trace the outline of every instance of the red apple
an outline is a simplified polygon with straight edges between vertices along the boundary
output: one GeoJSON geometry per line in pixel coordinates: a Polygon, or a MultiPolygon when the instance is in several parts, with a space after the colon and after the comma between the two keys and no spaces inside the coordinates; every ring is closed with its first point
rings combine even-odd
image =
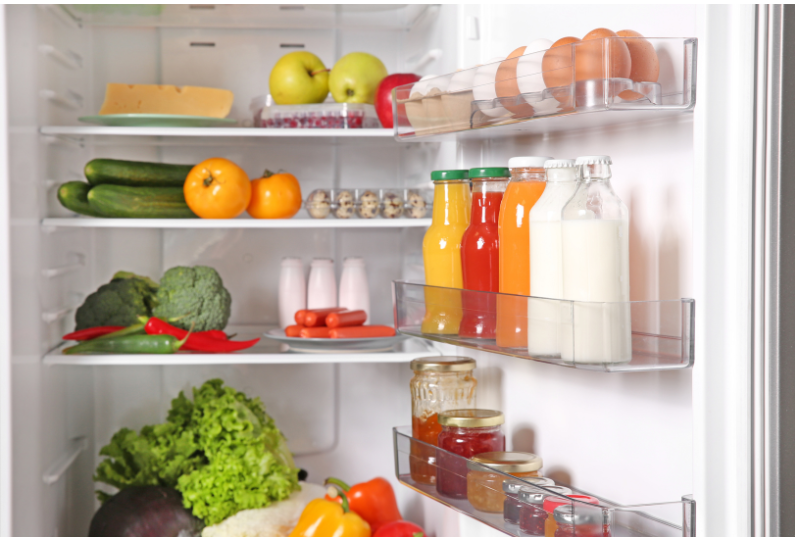
{"type": "MultiPolygon", "coordinates": [[[[374,105],[379,119],[384,128],[393,128],[394,124],[392,100],[392,91],[395,87],[416,82],[420,80],[419,75],[404,73],[399,73],[387,76],[381,82],[376,92],[374,105]]],[[[405,110],[401,115],[405,116],[405,110]]]]}

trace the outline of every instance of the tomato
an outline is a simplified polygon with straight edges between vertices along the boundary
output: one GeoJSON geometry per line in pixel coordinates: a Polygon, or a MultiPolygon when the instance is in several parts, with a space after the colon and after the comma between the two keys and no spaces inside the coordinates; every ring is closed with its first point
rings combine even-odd
{"type": "Polygon", "coordinates": [[[302,205],[302,196],[299,182],[292,174],[283,172],[273,173],[266,170],[261,179],[252,180],[252,195],[247,210],[252,217],[268,219],[291,218],[299,211],[302,205]]]}
{"type": "Polygon", "coordinates": [[[195,166],[189,173],[184,184],[184,193],[186,202],[191,210],[201,218],[216,219],[233,218],[244,212],[247,208],[252,195],[251,183],[245,171],[230,160],[222,158],[212,158],[204,161],[195,166]]]}
{"type": "Polygon", "coordinates": [[[424,537],[424,530],[415,524],[404,520],[399,520],[388,523],[384,525],[376,531],[373,537],[424,537]]]}

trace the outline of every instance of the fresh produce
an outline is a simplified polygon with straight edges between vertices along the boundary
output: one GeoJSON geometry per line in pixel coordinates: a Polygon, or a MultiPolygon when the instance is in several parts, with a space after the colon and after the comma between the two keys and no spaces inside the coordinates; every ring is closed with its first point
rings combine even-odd
{"type": "Polygon", "coordinates": [[[124,326],[99,326],[95,327],[89,328],[72,332],[65,335],[61,338],[65,340],[82,341],[89,340],[108,334],[116,332],[125,328],[124,326]]]}
{"type": "Polygon", "coordinates": [[[250,348],[259,342],[259,338],[247,341],[230,341],[226,339],[221,339],[216,335],[205,332],[191,333],[176,327],[156,317],[152,317],[146,324],[145,329],[146,333],[152,335],[161,335],[166,334],[181,340],[186,337],[186,341],[182,347],[184,350],[208,353],[229,353],[250,348]]]}
{"type": "MultiPolygon", "coordinates": [[[[407,84],[411,84],[419,81],[420,77],[418,75],[406,73],[397,73],[385,77],[380,83],[377,89],[374,103],[376,112],[383,128],[393,128],[394,124],[392,96],[392,90],[396,87],[407,84]]],[[[405,104],[399,104],[399,116],[405,118],[405,104]]]]}
{"type": "Polygon", "coordinates": [[[349,509],[348,501],[342,492],[341,504],[323,499],[316,499],[310,502],[302,513],[297,525],[288,537],[370,537],[371,531],[369,524],[361,517],[349,509]]]}
{"type": "Polygon", "coordinates": [[[329,337],[345,339],[352,338],[390,337],[396,336],[396,331],[391,327],[383,325],[369,325],[367,326],[356,326],[333,328],[329,330],[329,337]]]}
{"type": "Polygon", "coordinates": [[[329,71],[317,56],[307,51],[295,51],[281,57],[270,72],[269,83],[270,94],[277,105],[287,105],[321,103],[324,101],[329,91],[329,71]]]}
{"type": "Polygon", "coordinates": [[[233,218],[243,213],[249,205],[251,198],[251,182],[245,171],[230,160],[222,158],[213,158],[203,161],[191,169],[184,184],[184,197],[187,204],[194,213],[202,218],[216,219],[233,218]]]}
{"type": "Polygon", "coordinates": [[[302,195],[299,182],[292,174],[284,172],[274,173],[266,170],[262,178],[251,181],[252,194],[247,211],[254,218],[272,219],[279,218],[291,218],[299,211],[302,205],[302,195]]]}
{"type": "Polygon", "coordinates": [[[107,184],[101,184],[91,188],[87,195],[89,205],[94,212],[100,216],[110,218],[195,218],[196,216],[188,206],[181,188],[177,187],[137,187],[107,184]]]}
{"type": "Polygon", "coordinates": [[[375,532],[373,537],[425,537],[425,533],[423,529],[414,523],[402,520],[398,520],[386,524],[382,526],[375,532]]]}
{"type": "Polygon", "coordinates": [[[377,477],[369,481],[351,486],[336,478],[328,478],[324,484],[331,485],[338,488],[331,488],[326,498],[328,501],[344,502],[346,496],[351,510],[361,516],[370,526],[373,532],[377,532],[385,524],[396,521],[402,520],[393,488],[387,480],[381,477],[377,477]]]}
{"type": "Polygon", "coordinates": [[[361,52],[352,52],[339,59],[332,69],[329,78],[329,88],[336,102],[374,104],[376,91],[380,83],[388,74],[386,67],[378,58],[370,54],[361,52]]]}
{"type": "Polygon", "coordinates": [[[71,181],[61,185],[58,189],[57,193],[57,197],[62,206],[76,213],[88,216],[100,216],[90,205],[88,201],[88,194],[91,188],[89,184],[82,181],[71,181]]]}
{"type": "Polygon", "coordinates": [[[182,187],[188,174],[194,165],[181,165],[109,159],[95,159],[88,162],[84,169],[85,177],[92,186],[103,184],[109,184],[127,186],[160,187],[182,187]]]}
{"type": "MultiPolygon", "coordinates": [[[[193,402],[181,392],[173,401],[165,423],[143,427],[139,433],[123,428],[99,452],[107,458],[98,465],[94,479],[120,489],[140,485],[170,486],[182,493],[184,506],[208,525],[213,525],[242,510],[260,508],[288,498],[292,492],[299,489],[296,468],[284,438],[258,398],[253,398],[224,385],[220,379],[213,379],[193,391],[193,402]]],[[[101,499],[107,499],[106,495],[100,494],[101,499]]]]}
{"type": "Polygon", "coordinates": [[[330,328],[334,328],[352,326],[359,326],[364,324],[367,319],[367,313],[363,310],[355,310],[351,311],[331,313],[326,317],[326,325],[330,328]]]}
{"type": "Polygon", "coordinates": [[[135,334],[108,338],[98,338],[82,342],[77,345],[64,349],[63,353],[71,355],[76,354],[172,354],[178,351],[187,340],[187,336],[180,340],[171,335],[159,335],[135,334]]]}
{"type": "Polygon", "coordinates": [[[93,293],[89,295],[77,310],[75,316],[76,330],[80,331],[88,328],[104,326],[129,326],[137,323],[139,316],[150,316],[156,303],[156,294],[157,290],[150,279],[141,277],[127,277],[128,273],[116,273],[110,283],[101,286],[93,293]]]}
{"type": "Polygon", "coordinates": [[[88,537],[193,537],[201,534],[202,522],[183,507],[181,494],[172,488],[153,486],[136,486],[124,489],[106,501],[95,514],[91,521],[88,537]]]}
{"type": "Polygon", "coordinates": [[[231,295],[223,285],[223,281],[216,270],[206,266],[184,267],[178,266],[167,270],[161,279],[156,298],[157,304],[152,311],[153,315],[162,319],[172,319],[174,325],[185,330],[192,328],[196,331],[221,330],[225,328],[231,313],[231,295]]]}

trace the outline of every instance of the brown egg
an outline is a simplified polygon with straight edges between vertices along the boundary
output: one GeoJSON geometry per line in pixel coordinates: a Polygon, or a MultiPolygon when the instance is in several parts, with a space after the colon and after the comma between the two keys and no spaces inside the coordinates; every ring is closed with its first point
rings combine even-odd
{"type": "MultiPolygon", "coordinates": [[[[496,93],[499,98],[519,96],[521,92],[518,85],[517,78],[517,68],[520,56],[523,56],[527,47],[523,46],[516,49],[500,64],[495,77],[495,81],[496,93]]],[[[517,98],[518,104],[509,103],[509,100],[503,101],[503,106],[517,117],[526,118],[531,118],[534,114],[534,110],[532,106],[526,103],[521,98],[517,98]]]]}
{"type": "Polygon", "coordinates": [[[603,38],[617,37],[617,33],[605,28],[597,28],[584,36],[582,45],[576,47],[575,68],[575,76],[577,81],[593,79],[610,78],[628,78],[631,70],[631,59],[627,45],[621,39],[605,39],[603,38]],[[604,49],[605,44],[609,44],[609,69],[605,66],[604,49]],[[588,41],[593,41],[593,43],[584,43],[588,41]]]}
{"type": "Polygon", "coordinates": [[[657,82],[660,68],[659,64],[659,60],[653,45],[639,33],[632,30],[622,30],[616,33],[621,37],[627,37],[631,39],[621,39],[627,45],[631,59],[631,69],[629,78],[637,82],[657,82]]]}
{"type": "Polygon", "coordinates": [[[580,42],[580,39],[573,37],[565,37],[556,41],[552,46],[544,55],[542,62],[543,75],[544,82],[547,88],[566,86],[572,83],[573,79],[572,72],[572,63],[573,49],[577,47],[565,46],[580,42]]]}

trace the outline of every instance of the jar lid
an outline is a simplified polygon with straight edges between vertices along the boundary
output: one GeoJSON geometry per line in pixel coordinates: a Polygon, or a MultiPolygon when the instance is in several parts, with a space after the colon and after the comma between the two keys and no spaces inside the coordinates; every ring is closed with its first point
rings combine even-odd
{"type": "Polygon", "coordinates": [[[432,181],[457,180],[464,180],[469,178],[468,174],[468,170],[435,170],[437,171],[432,171],[431,176],[432,181]]]}
{"type": "Polygon", "coordinates": [[[468,173],[470,179],[473,178],[510,178],[510,173],[509,168],[505,167],[488,167],[484,168],[471,168],[468,173]]]}
{"type": "Polygon", "coordinates": [[[432,357],[415,359],[410,362],[410,366],[413,371],[455,372],[472,371],[476,366],[476,362],[473,358],[446,356],[436,356],[432,357]]]}
{"type": "MultiPolygon", "coordinates": [[[[539,470],[543,466],[543,462],[542,458],[532,453],[518,452],[489,452],[481,453],[471,457],[470,461],[477,464],[498,470],[510,474],[531,472],[539,470]]],[[[477,471],[481,469],[477,465],[473,464],[471,469],[477,471]]]]}
{"type": "Polygon", "coordinates": [[[552,157],[536,156],[528,156],[524,157],[514,157],[508,160],[508,168],[543,168],[546,161],[554,159],[552,157]]]}
{"type": "Polygon", "coordinates": [[[575,160],[571,159],[553,159],[551,160],[547,160],[544,164],[544,169],[565,168],[570,168],[575,167],[575,160]]]}
{"type": "Polygon", "coordinates": [[[518,494],[521,488],[527,486],[528,483],[547,488],[555,486],[555,482],[550,478],[538,476],[532,476],[528,477],[523,477],[522,480],[514,479],[506,479],[503,483],[502,487],[504,492],[514,494],[518,494]]]}
{"type": "Polygon", "coordinates": [[[557,507],[553,513],[554,520],[560,524],[579,525],[603,525],[605,517],[602,509],[596,507],[590,508],[580,505],[568,504],[557,507]]]}
{"type": "MultiPolygon", "coordinates": [[[[565,505],[569,505],[572,503],[570,500],[556,496],[548,496],[544,501],[543,508],[546,512],[551,513],[560,506],[565,505]]],[[[594,497],[578,494],[572,494],[570,493],[565,495],[569,498],[577,500],[581,502],[588,503],[595,505],[598,505],[599,501],[594,497]]]]}
{"type": "MultiPolygon", "coordinates": [[[[570,494],[572,492],[569,488],[561,486],[545,486],[543,491],[533,487],[523,486],[518,493],[519,499],[524,502],[539,505],[543,504],[545,498],[550,497],[559,498],[552,493],[560,494],[564,496],[570,494]]],[[[561,499],[561,505],[566,501],[561,499]]]]}
{"type": "Polygon", "coordinates": [[[504,415],[499,411],[483,409],[458,409],[445,411],[438,414],[438,421],[440,425],[467,428],[487,427],[500,425],[504,423],[504,415]]]}
{"type": "Polygon", "coordinates": [[[612,165],[612,161],[610,156],[604,155],[597,155],[593,156],[581,156],[576,159],[576,165],[578,166],[582,165],[597,164],[603,164],[612,165]]]}

